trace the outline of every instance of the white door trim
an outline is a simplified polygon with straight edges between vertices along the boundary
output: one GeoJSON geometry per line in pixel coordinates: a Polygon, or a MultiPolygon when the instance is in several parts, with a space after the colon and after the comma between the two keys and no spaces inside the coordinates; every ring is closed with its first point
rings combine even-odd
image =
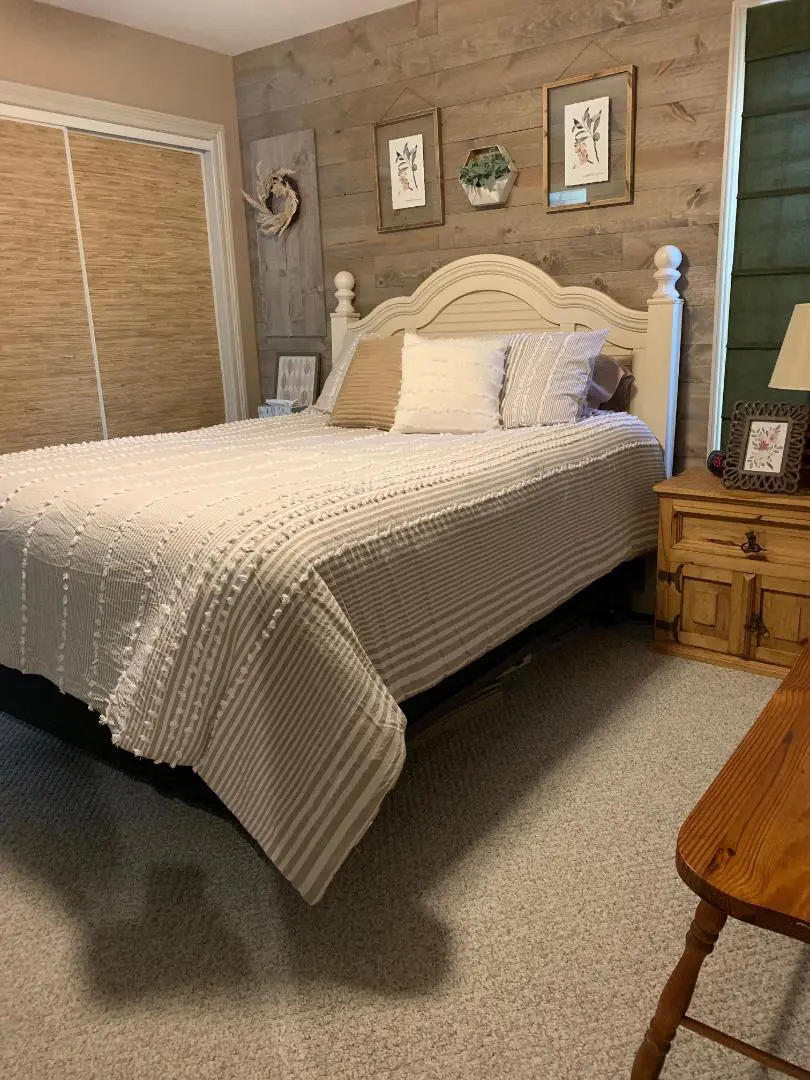
{"type": "Polygon", "coordinates": [[[222,370],[226,418],[230,421],[247,418],[248,410],[243,341],[240,321],[229,182],[226,158],[224,129],[222,125],[0,80],[0,117],[151,143],[170,148],[198,151],[201,155],[216,315],[222,370]]]}
{"type": "Polygon", "coordinates": [[[707,452],[720,446],[730,299],[731,277],[735,242],[741,126],[743,107],[745,75],[745,49],[748,12],[751,8],[782,0],[734,0],[732,14],[721,202],[710,387],[711,388],[707,452]]]}

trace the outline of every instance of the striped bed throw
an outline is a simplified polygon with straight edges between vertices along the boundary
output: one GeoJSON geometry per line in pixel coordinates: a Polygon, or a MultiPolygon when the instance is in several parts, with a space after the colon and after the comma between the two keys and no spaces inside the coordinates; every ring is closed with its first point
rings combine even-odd
{"type": "Polygon", "coordinates": [[[540,617],[614,566],[656,545],[656,505],[650,486],[663,476],[661,450],[645,424],[625,414],[601,415],[576,424],[454,436],[412,436],[332,427],[312,409],[302,415],[237,423],[198,431],[30,451],[0,458],[0,664],[44,676],[100,713],[118,746],[157,761],[191,765],[221,798],[308,903],[316,903],[394,785],[404,762],[404,716],[396,703],[434,684],[540,617]]]}

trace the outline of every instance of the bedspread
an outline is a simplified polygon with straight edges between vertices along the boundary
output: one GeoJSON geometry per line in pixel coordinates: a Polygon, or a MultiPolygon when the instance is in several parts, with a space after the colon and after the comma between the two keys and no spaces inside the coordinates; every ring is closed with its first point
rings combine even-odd
{"type": "Polygon", "coordinates": [[[307,901],[315,902],[368,826],[404,764],[404,718],[397,702],[434,684],[540,617],[621,562],[655,546],[656,507],[651,485],[663,476],[660,447],[644,424],[626,414],[597,416],[570,426],[520,429],[469,436],[417,436],[331,428],[312,410],[300,416],[250,421],[193,432],[53,448],[0,457],[0,664],[44,676],[100,713],[118,746],[158,761],[194,766],[307,901]]]}

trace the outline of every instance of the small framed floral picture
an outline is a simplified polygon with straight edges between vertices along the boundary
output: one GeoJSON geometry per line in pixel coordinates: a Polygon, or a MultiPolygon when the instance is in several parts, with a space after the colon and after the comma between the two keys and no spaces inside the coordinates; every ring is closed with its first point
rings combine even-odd
{"type": "Polygon", "coordinates": [[[775,492],[793,492],[798,489],[802,471],[806,437],[810,415],[810,406],[775,403],[754,403],[738,402],[734,409],[723,480],[725,487],[775,492]]]}
{"type": "Polygon", "coordinates": [[[543,174],[545,206],[548,213],[633,202],[636,68],[631,65],[558,81],[543,86],[543,117],[544,137],[543,174]]]}
{"type": "Polygon", "coordinates": [[[441,225],[444,219],[442,176],[440,115],[437,107],[420,112],[382,121],[373,125],[378,232],[386,232],[441,225]]]}

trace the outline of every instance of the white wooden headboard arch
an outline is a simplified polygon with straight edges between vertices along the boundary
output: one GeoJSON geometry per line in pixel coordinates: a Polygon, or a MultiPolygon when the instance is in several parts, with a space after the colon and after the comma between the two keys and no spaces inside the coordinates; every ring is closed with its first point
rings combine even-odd
{"type": "Polygon", "coordinates": [[[364,318],[353,308],[355,277],[345,270],[335,276],[337,307],[331,316],[333,357],[337,355],[349,330],[385,337],[405,330],[451,334],[552,328],[565,330],[609,328],[607,352],[632,365],[635,382],[631,410],[647,423],[662,445],[668,475],[672,473],[683,301],[676,289],[682,255],[678,248],[668,244],[654,254],[656,289],[644,311],[630,309],[591,287],[561,286],[543,270],[511,256],[487,254],[469,256],[449,263],[432,274],[410,295],[386,300],[364,318]]]}

